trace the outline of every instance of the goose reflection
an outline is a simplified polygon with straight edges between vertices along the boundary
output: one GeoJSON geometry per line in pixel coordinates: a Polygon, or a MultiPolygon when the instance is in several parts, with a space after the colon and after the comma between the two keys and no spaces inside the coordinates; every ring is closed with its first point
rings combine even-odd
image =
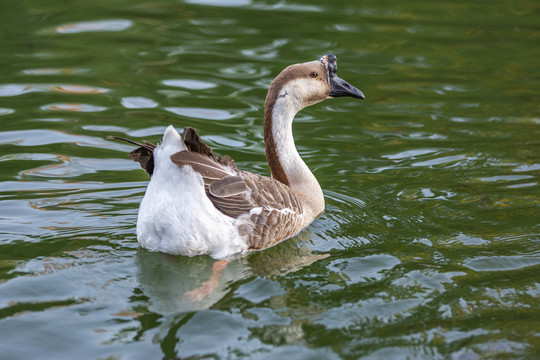
{"type": "Polygon", "coordinates": [[[226,263],[215,260],[208,256],[188,257],[176,256],[139,249],[136,260],[138,271],[137,278],[143,293],[149,300],[149,310],[157,314],[166,315],[183,313],[207,309],[218,302],[234,289],[237,282],[256,276],[268,277],[279,276],[299,270],[329,256],[329,254],[314,254],[305,244],[311,240],[311,233],[307,230],[294,238],[270,248],[263,252],[255,252],[244,256],[240,256],[226,263]]]}

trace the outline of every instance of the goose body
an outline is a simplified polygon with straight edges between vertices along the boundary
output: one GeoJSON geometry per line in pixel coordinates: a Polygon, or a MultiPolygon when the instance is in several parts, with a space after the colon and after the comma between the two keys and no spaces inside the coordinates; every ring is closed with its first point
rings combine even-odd
{"type": "Polygon", "coordinates": [[[316,179],[297,152],[292,133],[292,124],[295,114],[305,107],[332,97],[348,96],[363,99],[363,93],[337,76],[337,61],[335,55],[326,55],[318,60],[289,66],[279,74],[270,86],[265,104],[264,123],[264,136],[266,153],[272,178],[239,170],[231,159],[216,157],[193,128],[185,128],[182,137],[172,125],[167,127],[160,144],[138,143],[126,139],[114,137],[140,146],[129,155],[133,160],[138,161],[151,176],[146,192],[140,206],[137,223],[137,238],[140,245],[148,250],[190,256],[207,254],[217,259],[223,259],[238,253],[267,248],[300,232],[324,211],[324,198],[321,188],[316,179]]]}

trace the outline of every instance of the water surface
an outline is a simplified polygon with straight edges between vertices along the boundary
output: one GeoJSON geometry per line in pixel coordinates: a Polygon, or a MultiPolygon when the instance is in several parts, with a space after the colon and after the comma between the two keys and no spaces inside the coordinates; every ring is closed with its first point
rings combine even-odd
{"type": "Polygon", "coordinates": [[[536,1],[462,2],[316,1],[203,0],[136,2],[126,0],[81,2],[3,0],[0,15],[0,281],[0,353],[8,359],[109,358],[136,359],[164,358],[269,359],[437,359],[536,358],[540,352],[540,229],[539,224],[540,128],[540,6],[536,1]],[[215,291],[197,302],[185,295],[211,278],[214,261],[208,257],[187,258],[151,253],[138,248],[135,235],[136,213],[149,177],[125,156],[134,147],[105,139],[108,134],[157,141],[167,125],[196,127],[215,152],[231,155],[242,169],[268,174],[262,139],[262,113],[268,84],[286,65],[317,59],[328,52],[338,55],[339,74],[364,92],[368,100],[336,99],[303,110],[294,125],[297,148],[321,183],[327,203],[327,211],[302,234],[275,247],[232,261],[221,273],[215,291]]]}

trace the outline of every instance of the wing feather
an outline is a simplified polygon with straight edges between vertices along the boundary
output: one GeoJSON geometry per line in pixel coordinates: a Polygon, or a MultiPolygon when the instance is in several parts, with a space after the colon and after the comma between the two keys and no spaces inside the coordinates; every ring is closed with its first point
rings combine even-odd
{"type": "Polygon", "coordinates": [[[219,163],[212,158],[200,153],[185,150],[174,154],[171,157],[171,161],[180,167],[187,165],[191,166],[193,170],[201,174],[204,179],[215,181],[234,174],[234,172],[228,167],[219,163]]]}

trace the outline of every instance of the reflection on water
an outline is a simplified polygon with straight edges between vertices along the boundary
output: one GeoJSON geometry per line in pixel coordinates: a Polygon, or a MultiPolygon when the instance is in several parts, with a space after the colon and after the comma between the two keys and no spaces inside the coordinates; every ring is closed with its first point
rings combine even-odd
{"type": "MultiPolygon", "coordinates": [[[[253,276],[261,276],[268,278],[275,276],[282,276],[301,269],[329,256],[328,254],[314,254],[305,246],[297,246],[300,241],[309,241],[310,233],[306,231],[293,239],[263,252],[252,253],[248,256],[241,256],[229,261],[217,273],[215,268],[216,260],[206,256],[201,256],[189,258],[149,252],[141,249],[137,253],[136,263],[138,267],[137,278],[143,294],[149,298],[151,312],[165,315],[177,314],[199,310],[208,309],[232,291],[231,286],[253,276]],[[209,292],[196,295],[191,293],[202,289],[205,283],[215,278],[217,280],[209,292]]],[[[235,295],[246,298],[256,303],[276,296],[275,291],[269,291],[268,286],[242,286],[235,295]]]]}
{"type": "Polygon", "coordinates": [[[538,4],[534,1],[481,3],[419,1],[402,3],[298,1],[155,1],[135,4],[129,1],[47,2],[3,0],[0,18],[2,39],[0,97],[0,354],[9,359],[50,358],[78,358],[82,352],[93,358],[196,358],[439,359],[534,358],[539,351],[539,198],[540,154],[538,150],[539,100],[538,4]],[[318,58],[326,52],[338,55],[340,74],[367,94],[365,103],[331,100],[301,111],[294,124],[296,146],[323,186],[327,211],[301,235],[275,247],[234,259],[223,268],[207,257],[187,258],[155,254],[138,249],[135,234],[136,213],[149,177],[125,155],[134,147],[105,140],[108,134],[158,142],[166,126],[195,127],[218,154],[231,154],[240,168],[268,175],[263,146],[262,113],[268,85],[286,65],[318,58]]]}
{"type": "Polygon", "coordinates": [[[237,261],[227,264],[226,268],[220,274],[218,283],[210,293],[199,301],[192,300],[187,294],[203,285],[203,283],[211,278],[215,260],[204,256],[192,258],[178,257],[140,250],[137,256],[138,273],[137,278],[143,294],[149,298],[149,309],[158,314],[166,315],[208,309],[227,294],[228,285],[236,280],[240,280],[248,276],[245,266],[237,261]]]}

